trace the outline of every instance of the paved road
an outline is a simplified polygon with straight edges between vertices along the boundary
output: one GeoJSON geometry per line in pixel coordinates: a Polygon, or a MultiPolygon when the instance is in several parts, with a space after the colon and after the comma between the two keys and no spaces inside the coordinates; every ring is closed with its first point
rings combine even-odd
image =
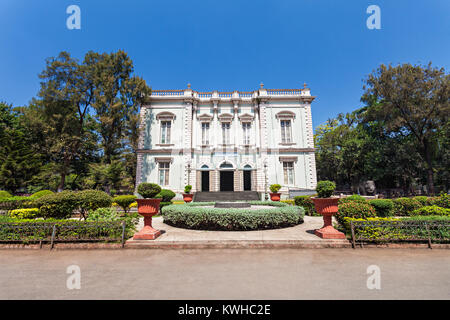
{"type": "Polygon", "coordinates": [[[450,299],[450,251],[435,249],[374,249],[284,249],[272,250],[268,249],[142,250],[39,251],[29,250],[0,251],[0,299],[450,299]],[[68,265],[79,265],[81,272],[81,290],[68,290],[65,283],[70,275],[66,273],[68,265]],[[381,273],[381,289],[368,290],[366,283],[369,276],[366,272],[369,265],[379,265],[381,273]]]}

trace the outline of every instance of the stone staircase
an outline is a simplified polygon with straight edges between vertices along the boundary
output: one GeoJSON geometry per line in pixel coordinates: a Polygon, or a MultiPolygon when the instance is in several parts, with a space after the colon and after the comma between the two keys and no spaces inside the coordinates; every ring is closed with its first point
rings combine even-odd
{"type": "Polygon", "coordinates": [[[227,201],[247,201],[260,200],[260,194],[255,191],[247,191],[233,192],[224,191],[220,192],[195,192],[193,200],[195,202],[206,202],[227,201]]]}

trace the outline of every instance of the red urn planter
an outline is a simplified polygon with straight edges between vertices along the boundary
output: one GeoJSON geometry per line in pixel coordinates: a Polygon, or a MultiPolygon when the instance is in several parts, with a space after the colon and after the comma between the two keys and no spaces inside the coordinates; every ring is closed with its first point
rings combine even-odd
{"type": "Polygon", "coordinates": [[[183,200],[187,203],[192,202],[193,198],[193,194],[183,194],[183,200]]]}
{"type": "Polygon", "coordinates": [[[138,209],[138,213],[144,217],[144,227],[137,233],[133,236],[133,240],[153,240],[157,238],[161,233],[160,231],[153,228],[152,225],[152,217],[157,214],[158,214],[159,210],[160,203],[162,199],[137,199],[138,209]]]}
{"type": "Polygon", "coordinates": [[[281,193],[270,193],[270,197],[272,201],[280,201],[281,193]]]}
{"type": "Polygon", "coordinates": [[[346,239],[345,234],[335,229],[332,225],[332,216],[338,212],[338,204],[339,198],[311,198],[314,203],[317,212],[323,216],[324,224],[322,228],[315,230],[315,235],[316,235],[324,239],[346,239]]]}

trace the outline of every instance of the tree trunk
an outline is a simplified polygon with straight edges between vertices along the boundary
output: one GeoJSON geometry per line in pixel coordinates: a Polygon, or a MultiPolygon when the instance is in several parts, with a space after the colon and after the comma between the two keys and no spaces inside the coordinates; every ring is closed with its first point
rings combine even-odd
{"type": "Polygon", "coordinates": [[[65,182],[65,178],[66,174],[64,170],[62,173],[61,171],[61,178],[60,183],[58,187],[57,192],[62,192],[64,188],[65,182]]]}

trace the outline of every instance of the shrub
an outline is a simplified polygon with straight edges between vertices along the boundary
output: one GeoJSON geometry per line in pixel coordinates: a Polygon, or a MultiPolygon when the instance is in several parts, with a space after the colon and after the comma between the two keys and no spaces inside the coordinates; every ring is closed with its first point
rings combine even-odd
{"type": "Polygon", "coordinates": [[[416,196],[412,198],[415,200],[416,200],[421,203],[422,206],[432,205],[430,201],[431,198],[430,198],[426,196],[416,196]]]}
{"type": "Polygon", "coordinates": [[[394,202],[394,215],[403,216],[408,216],[415,210],[423,206],[421,204],[419,201],[411,198],[407,198],[403,197],[405,198],[398,198],[393,200],[394,202]]]}
{"type": "Polygon", "coordinates": [[[85,190],[76,192],[76,197],[78,201],[78,208],[82,216],[86,219],[87,213],[92,212],[99,208],[111,207],[112,203],[112,198],[106,193],[102,191],[98,190],[85,190]]]}
{"type": "Polygon", "coordinates": [[[48,195],[54,194],[54,192],[49,190],[43,190],[39,191],[31,195],[32,198],[37,199],[43,196],[48,195]]]}
{"type": "Polygon", "coordinates": [[[365,198],[357,194],[353,194],[353,195],[346,197],[340,198],[338,203],[341,204],[341,203],[350,202],[350,201],[366,203],[367,202],[365,198]]]}
{"type": "Polygon", "coordinates": [[[307,215],[312,215],[316,213],[314,204],[310,196],[305,196],[298,196],[294,197],[295,205],[298,206],[303,207],[307,215]]]}
{"type": "Polygon", "coordinates": [[[122,196],[117,196],[113,198],[114,203],[115,203],[123,209],[126,214],[131,207],[131,203],[132,205],[136,200],[137,197],[133,195],[120,195],[122,196]]]}
{"type": "Polygon", "coordinates": [[[39,217],[39,209],[37,208],[27,208],[23,209],[18,209],[12,210],[9,212],[9,216],[12,218],[21,219],[34,219],[38,217],[39,217]]]}
{"type": "Polygon", "coordinates": [[[411,213],[411,216],[450,216],[450,209],[437,206],[438,205],[434,205],[432,206],[425,206],[415,210],[411,213]]]}
{"type": "Polygon", "coordinates": [[[192,188],[192,185],[186,185],[184,189],[184,193],[189,194],[192,188]]]}
{"type": "Polygon", "coordinates": [[[283,200],[280,200],[280,202],[285,203],[291,205],[295,205],[295,201],[292,199],[287,199],[283,200]]]}
{"type": "Polygon", "coordinates": [[[64,191],[62,192],[44,196],[34,201],[34,205],[39,208],[39,215],[45,218],[53,218],[62,219],[70,217],[73,211],[79,207],[79,199],[77,196],[76,192],[70,191],[64,191]]]}
{"type": "Polygon", "coordinates": [[[160,207],[160,213],[162,212],[162,208],[164,207],[172,204],[172,202],[168,201],[170,202],[165,202],[161,201],[160,204],[159,209],[160,207]]]}
{"type": "Polygon", "coordinates": [[[0,193],[0,198],[5,198],[12,197],[12,195],[7,191],[5,191],[1,190],[0,193]]]}
{"type": "Polygon", "coordinates": [[[323,180],[325,181],[319,181],[317,184],[316,189],[318,196],[318,198],[327,198],[331,197],[336,187],[335,183],[331,181],[323,180]]]}
{"type": "Polygon", "coordinates": [[[281,189],[281,185],[279,184],[272,184],[271,186],[270,184],[270,188],[269,186],[271,192],[274,193],[279,193],[277,192],[281,189]]]}
{"type": "Polygon", "coordinates": [[[336,214],[336,218],[341,225],[345,224],[344,223],[344,218],[348,217],[352,218],[363,219],[372,218],[376,217],[376,213],[374,208],[368,203],[351,201],[339,204],[338,209],[338,213],[336,214]]]}
{"type": "Polygon", "coordinates": [[[159,194],[162,198],[162,202],[170,202],[176,195],[173,191],[166,189],[162,189],[159,194]]]}
{"type": "Polygon", "coordinates": [[[90,213],[86,220],[87,221],[113,221],[120,220],[121,218],[116,209],[111,207],[99,208],[94,211],[90,213]]]}
{"type": "MultiPolygon", "coordinates": [[[[249,210],[244,208],[240,209],[225,209],[201,207],[198,205],[170,205],[163,208],[162,213],[164,218],[164,222],[174,226],[191,229],[210,230],[247,230],[270,229],[293,226],[303,221],[304,209],[276,202],[279,209],[267,209],[249,210]]],[[[251,202],[260,204],[264,203],[271,207],[271,202],[259,202],[251,202]]]]}
{"type": "Polygon", "coordinates": [[[441,207],[446,208],[450,208],[450,195],[446,194],[448,193],[441,192],[440,196],[436,199],[434,204],[441,207]]]}
{"type": "Polygon", "coordinates": [[[138,187],[137,191],[144,199],[153,198],[161,192],[161,188],[159,185],[152,183],[141,183],[138,187]]]}
{"type": "Polygon", "coordinates": [[[378,217],[389,217],[394,215],[393,208],[394,208],[394,204],[392,200],[388,199],[374,199],[368,202],[375,210],[378,217]]]}

